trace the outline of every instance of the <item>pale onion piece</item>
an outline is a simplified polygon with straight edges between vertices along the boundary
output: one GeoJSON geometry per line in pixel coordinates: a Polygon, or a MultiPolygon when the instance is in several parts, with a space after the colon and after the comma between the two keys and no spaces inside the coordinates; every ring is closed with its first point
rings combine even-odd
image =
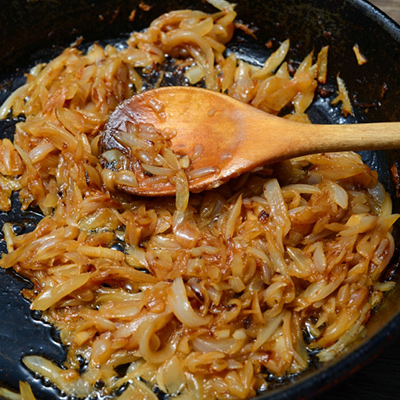
{"type": "MultiPolygon", "coordinates": [[[[167,236],[159,234],[160,235],[156,235],[151,238],[151,244],[161,249],[165,249],[176,250],[181,248],[181,247],[180,243],[175,239],[177,238],[170,237],[168,234],[167,236]]],[[[187,235],[189,240],[191,235],[187,235]]]]}
{"type": "Polygon", "coordinates": [[[141,149],[148,150],[152,151],[154,144],[153,144],[149,142],[144,139],[139,138],[134,132],[127,132],[119,130],[113,132],[113,135],[118,142],[125,146],[129,146],[132,150],[141,149]]]}
{"type": "Polygon", "coordinates": [[[127,250],[127,255],[126,259],[129,265],[133,266],[137,266],[141,267],[148,268],[148,263],[146,259],[146,254],[144,250],[138,247],[128,247],[127,250]]]}
{"type": "Polygon", "coordinates": [[[186,70],[184,75],[188,80],[191,85],[193,85],[197,83],[203,79],[205,75],[203,67],[199,65],[195,65],[186,70]]]}
{"type": "Polygon", "coordinates": [[[11,223],[7,222],[3,224],[3,231],[4,241],[6,242],[7,250],[7,251],[9,254],[14,251],[14,243],[13,243],[15,235],[13,231],[11,223]]]}
{"type": "Polygon", "coordinates": [[[192,170],[193,171],[188,172],[187,177],[188,175],[189,180],[193,180],[201,178],[208,175],[218,173],[219,171],[220,170],[216,167],[212,166],[207,166],[209,167],[204,167],[192,170]]]}
{"type": "Polygon", "coordinates": [[[325,271],[327,264],[325,253],[323,247],[323,243],[321,242],[316,242],[315,245],[315,249],[313,255],[313,260],[314,264],[319,272],[322,273],[325,271]]]}
{"type": "Polygon", "coordinates": [[[90,164],[85,164],[84,166],[86,177],[86,181],[91,184],[99,188],[102,186],[102,179],[101,174],[98,169],[93,166],[90,164]]]}
{"type": "Polygon", "coordinates": [[[14,101],[19,97],[25,97],[24,95],[25,91],[29,88],[29,84],[27,83],[22,86],[14,91],[6,100],[1,106],[0,109],[0,119],[5,119],[9,113],[12,108],[14,101]]]}
{"type": "Polygon", "coordinates": [[[99,246],[79,245],[77,249],[78,253],[82,254],[89,257],[98,258],[106,258],[118,261],[122,261],[125,259],[125,255],[123,252],[109,248],[99,246]]]}
{"type": "MultiPolygon", "coordinates": [[[[146,67],[152,64],[152,60],[148,53],[144,51],[130,47],[127,47],[120,52],[121,56],[127,61],[128,61],[131,67],[146,67]]],[[[133,81],[137,89],[142,87],[142,81],[134,82],[139,78],[135,77],[132,81],[133,81]]],[[[134,68],[130,68],[130,72],[131,70],[136,72],[134,68]]],[[[136,73],[139,77],[141,76],[136,73]]]]}
{"type": "Polygon", "coordinates": [[[185,375],[183,370],[182,363],[175,354],[171,359],[166,362],[160,367],[156,376],[157,382],[162,391],[170,395],[177,394],[183,389],[186,383],[185,375]]]}
{"type": "Polygon", "coordinates": [[[7,389],[2,387],[0,387],[0,397],[9,400],[23,400],[20,394],[7,389]]]}
{"type": "Polygon", "coordinates": [[[113,191],[115,187],[115,172],[109,169],[105,168],[101,170],[101,177],[104,184],[107,190],[113,191]]]}
{"type": "Polygon", "coordinates": [[[240,195],[233,206],[230,207],[226,224],[225,233],[225,238],[228,239],[232,237],[233,237],[238,221],[242,207],[242,195],[240,195]]]}
{"type": "Polygon", "coordinates": [[[313,65],[313,53],[310,53],[305,57],[298,67],[295,73],[295,77],[305,72],[307,73],[311,73],[312,76],[314,76],[313,65]],[[311,68],[311,72],[310,70],[311,68]]]}
{"type": "Polygon", "coordinates": [[[203,151],[203,146],[201,144],[197,144],[194,148],[194,152],[191,158],[193,160],[194,160],[200,157],[203,151]]]}
{"type": "Polygon", "coordinates": [[[227,329],[223,329],[216,331],[215,332],[215,336],[220,339],[225,339],[229,338],[231,334],[230,329],[226,328],[227,329]]]}
{"type": "Polygon", "coordinates": [[[339,232],[339,235],[344,236],[351,236],[358,233],[364,233],[374,229],[377,224],[380,218],[374,215],[365,214],[367,215],[359,214],[353,214],[349,219],[346,224],[347,229],[345,229],[339,232]]]}
{"type": "Polygon", "coordinates": [[[64,282],[62,282],[41,292],[31,304],[31,309],[43,311],[49,308],[60,300],[74,291],[78,289],[88,282],[90,275],[89,273],[84,273],[74,277],[64,282]]]}
{"type": "Polygon", "coordinates": [[[256,341],[253,343],[252,347],[252,351],[255,352],[260,348],[269,340],[280,326],[282,322],[283,318],[283,313],[280,313],[280,314],[272,319],[266,321],[265,326],[265,327],[260,330],[257,335],[256,341]]]}
{"type": "Polygon", "coordinates": [[[194,338],[191,342],[194,350],[203,353],[207,353],[211,352],[220,351],[228,354],[231,349],[236,343],[236,338],[230,337],[220,338],[200,336],[194,338]]]}
{"type": "Polygon", "coordinates": [[[358,45],[359,44],[355,44],[353,47],[353,51],[356,57],[358,65],[363,65],[368,62],[368,61],[364,55],[362,54],[358,45]]]}
{"type": "MultiPolygon", "coordinates": [[[[141,77],[137,72],[134,67],[130,65],[128,66],[129,70],[129,78],[130,82],[132,82],[135,87],[137,93],[138,93],[142,92],[143,88],[143,82],[141,77]]],[[[147,65],[151,65],[151,61],[150,60],[150,64],[147,65]]]]}
{"type": "Polygon", "coordinates": [[[209,246],[204,245],[206,246],[200,246],[193,248],[190,250],[190,254],[194,257],[200,257],[203,253],[208,254],[214,255],[219,253],[220,251],[221,250],[217,247],[209,246]]]}
{"type": "Polygon", "coordinates": [[[217,41],[209,36],[205,36],[204,38],[216,52],[218,55],[218,53],[222,54],[225,51],[226,47],[221,43],[217,41]]]}
{"type": "Polygon", "coordinates": [[[176,196],[176,202],[175,200],[176,207],[178,211],[183,211],[187,208],[189,200],[189,185],[187,177],[183,170],[178,170],[175,176],[176,196]]]}
{"type": "Polygon", "coordinates": [[[293,190],[299,193],[308,194],[315,194],[313,193],[321,194],[322,190],[318,187],[313,185],[307,184],[292,184],[284,186],[281,190],[284,194],[287,191],[293,190]]]}
{"type": "Polygon", "coordinates": [[[158,400],[157,395],[143,382],[138,379],[133,379],[130,384],[127,388],[122,394],[122,395],[117,398],[120,400],[158,400]]]}
{"type": "Polygon", "coordinates": [[[396,285],[396,282],[394,281],[386,281],[384,282],[375,282],[374,284],[374,288],[383,292],[392,290],[396,285]]]}
{"type": "Polygon", "coordinates": [[[187,274],[189,275],[196,276],[202,273],[200,272],[204,270],[204,267],[205,263],[203,258],[191,258],[193,259],[189,259],[187,266],[187,274]]]}
{"type": "Polygon", "coordinates": [[[169,217],[165,218],[164,217],[160,217],[159,219],[158,217],[156,228],[154,233],[157,235],[163,233],[164,233],[171,227],[171,223],[169,219],[169,217]]]}
{"type": "MultiPolygon", "coordinates": [[[[162,143],[165,137],[165,133],[160,131],[154,126],[149,124],[142,123],[135,126],[136,130],[135,131],[138,138],[148,141],[150,145],[152,141],[153,144],[162,143]]],[[[146,103],[156,114],[160,115],[165,109],[164,103],[162,103],[155,99],[149,99],[146,103]]]]}
{"type": "Polygon", "coordinates": [[[141,283],[153,284],[157,283],[157,278],[152,275],[128,266],[123,266],[113,265],[111,266],[100,266],[97,277],[103,275],[104,277],[113,276],[120,276],[126,279],[130,280],[134,282],[141,283]]]}
{"type": "Polygon", "coordinates": [[[31,159],[32,163],[36,163],[45,159],[47,155],[56,149],[52,144],[44,140],[42,143],[35,147],[28,153],[28,157],[31,159]]]}
{"type": "Polygon", "coordinates": [[[370,206],[367,204],[356,204],[351,208],[351,212],[354,214],[362,214],[369,213],[371,210],[370,206]]]}
{"type": "Polygon", "coordinates": [[[191,18],[183,19],[181,22],[179,27],[182,29],[187,29],[192,31],[196,33],[201,36],[205,36],[209,34],[213,28],[214,24],[213,18],[210,16],[205,17],[203,14],[200,18],[191,18]]]}
{"type": "Polygon", "coordinates": [[[400,216],[400,214],[392,214],[394,215],[390,215],[380,216],[378,220],[378,226],[388,232],[399,218],[400,216]]]}
{"type": "Polygon", "coordinates": [[[271,234],[268,230],[265,234],[267,241],[267,246],[269,254],[269,258],[271,261],[269,265],[273,266],[274,271],[278,271],[281,275],[288,275],[287,266],[284,255],[282,249],[283,248],[282,241],[282,236],[281,227],[277,227],[275,236],[271,234]],[[281,240],[281,242],[278,241],[281,240]]]}
{"type": "Polygon", "coordinates": [[[182,246],[186,248],[194,248],[201,237],[201,233],[194,219],[192,211],[185,210],[185,211],[176,210],[173,215],[173,220],[172,224],[173,232],[175,236],[177,242],[182,246]]]}
{"type": "Polygon", "coordinates": [[[85,398],[92,393],[93,389],[85,380],[83,377],[72,380],[64,378],[65,374],[63,374],[64,370],[52,362],[43,357],[34,355],[33,355],[23,357],[22,362],[27,368],[43,377],[48,379],[60,389],[69,395],[81,398],[85,398]]]}
{"type": "Polygon", "coordinates": [[[138,183],[135,174],[131,171],[127,170],[123,170],[115,173],[115,184],[123,186],[133,187],[137,187],[138,183]]]}
{"type": "Polygon", "coordinates": [[[147,172],[151,173],[152,175],[161,176],[171,177],[174,176],[175,173],[173,169],[163,168],[165,167],[160,167],[148,164],[142,163],[141,165],[143,169],[147,172]]]}
{"type": "Polygon", "coordinates": [[[275,76],[283,80],[284,81],[288,81],[290,78],[289,69],[288,71],[288,66],[287,62],[283,62],[282,64],[277,71],[276,70],[275,76]]]}
{"type": "Polygon", "coordinates": [[[102,153],[101,156],[103,158],[109,163],[112,163],[120,159],[120,157],[124,156],[122,152],[119,150],[115,149],[111,149],[102,153]]]}
{"type": "MultiPolygon", "coordinates": [[[[154,112],[160,116],[165,110],[165,106],[164,103],[163,103],[158,100],[154,98],[150,98],[146,103],[154,112]]],[[[139,128],[138,137],[143,137],[142,134],[145,133],[144,139],[148,139],[150,138],[145,136],[150,133],[153,136],[155,134],[159,137],[161,136],[160,135],[155,127],[149,124],[141,124],[143,125],[139,125],[139,128]]],[[[149,139],[152,140],[154,139],[149,139]]]]}
{"type": "Polygon", "coordinates": [[[139,343],[139,349],[140,353],[145,360],[149,362],[158,364],[164,362],[173,356],[176,350],[178,343],[178,337],[170,338],[167,343],[164,343],[161,349],[153,349],[154,343],[156,342],[161,343],[156,333],[156,332],[168,324],[172,317],[172,313],[168,312],[168,313],[161,315],[150,321],[142,334],[139,343]]]}
{"type": "Polygon", "coordinates": [[[201,316],[196,313],[192,307],[188,299],[185,286],[183,282],[182,277],[176,277],[168,291],[167,301],[169,305],[178,319],[185,325],[189,327],[194,328],[209,324],[212,318],[210,315],[206,316],[201,316]]]}
{"type": "Polygon", "coordinates": [[[365,320],[366,316],[370,309],[370,305],[367,303],[361,311],[360,316],[352,326],[342,334],[338,340],[332,346],[325,348],[317,354],[318,359],[322,362],[326,362],[332,359],[347,346],[359,337],[360,333],[366,328],[362,325],[365,320]]]}
{"type": "Polygon", "coordinates": [[[193,32],[186,30],[174,30],[166,33],[161,32],[161,40],[165,51],[172,51],[177,46],[182,46],[182,42],[199,65],[203,66],[205,73],[205,81],[207,89],[217,90],[214,68],[214,61],[215,59],[214,52],[211,46],[204,38],[193,32]]]}
{"type": "Polygon", "coordinates": [[[336,98],[331,101],[331,105],[335,105],[340,102],[342,102],[342,111],[346,118],[349,114],[353,116],[353,111],[349,95],[345,84],[343,80],[337,75],[338,92],[338,96],[336,98]]]}
{"type": "MultiPolygon", "coordinates": [[[[106,227],[113,230],[117,229],[121,221],[118,217],[118,214],[114,213],[112,208],[107,208],[101,207],[96,210],[90,211],[86,213],[87,217],[80,219],[79,224],[79,228],[83,230],[89,231],[93,230],[97,228],[104,228],[106,227]]],[[[94,207],[98,204],[96,202],[92,204],[87,204],[90,208],[94,207]]],[[[93,249],[91,255],[92,253],[95,258],[96,254],[96,250],[93,249]]],[[[100,250],[103,248],[99,247],[98,249],[100,250]]],[[[107,254],[104,251],[103,255],[107,254]]],[[[88,252],[86,255],[90,256],[88,252]]]]}
{"type": "Polygon", "coordinates": [[[91,363],[97,366],[104,365],[110,357],[114,350],[112,348],[112,342],[110,338],[104,337],[107,335],[102,334],[94,339],[92,346],[90,358],[91,363]]]}
{"type": "Polygon", "coordinates": [[[225,0],[206,0],[207,2],[216,8],[221,11],[225,10],[229,11],[233,11],[235,6],[235,5],[225,0]]]}
{"type": "Polygon", "coordinates": [[[261,249],[251,246],[249,246],[246,250],[248,254],[250,254],[259,259],[263,261],[267,264],[271,264],[271,262],[269,256],[261,249]]]}
{"type": "Polygon", "coordinates": [[[65,150],[66,148],[72,152],[75,152],[77,148],[78,142],[77,138],[64,128],[58,125],[54,122],[47,121],[43,123],[42,121],[37,123],[42,125],[38,126],[33,125],[30,131],[33,136],[41,138],[46,138],[46,140],[52,143],[54,147],[55,147],[61,151],[65,150]]]}
{"type": "Polygon", "coordinates": [[[123,318],[123,319],[132,317],[138,314],[140,310],[138,306],[139,300],[132,300],[126,299],[123,301],[110,301],[100,306],[99,311],[102,317],[109,319],[118,318],[123,318]]]}
{"type": "Polygon", "coordinates": [[[269,179],[264,185],[263,192],[266,199],[268,203],[270,210],[270,214],[276,222],[277,226],[281,227],[282,231],[283,237],[289,232],[291,225],[290,219],[286,203],[285,203],[280,186],[277,179],[269,179]]]}
{"type": "Polygon", "coordinates": [[[181,169],[182,165],[181,167],[180,161],[176,156],[171,149],[167,148],[165,148],[162,153],[163,156],[169,165],[172,169],[177,170],[181,169]]]}
{"type": "Polygon", "coordinates": [[[266,60],[264,65],[259,71],[255,72],[252,76],[253,79],[257,79],[261,80],[266,78],[271,75],[273,71],[277,69],[284,60],[289,50],[290,45],[290,41],[288,39],[283,42],[277,50],[266,60]]]}
{"type": "Polygon", "coordinates": [[[304,291],[301,295],[297,297],[297,302],[301,305],[299,309],[303,309],[303,304],[309,305],[310,304],[315,303],[327,297],[337,289],[341,284],[346,276],[346,272],[344,272],[329,283],[325,280],[316,281],[310,284],[304,291]]]}
{"type": "Polygon", "coordinates": [[[182,156],[179,160],[179,164],[180,168],[185,169],[189,168],[190,164],[190,160],[189,156],[185,155],[186,156],[182,156]]]}
{"type": "Polygon", "coordinates": [[[190,372],[195,374],[201,372],[206,365],[207,367],[211,366],[217,362],[221,361],[223,362],[227,355],[219,351],[214,352],[203,353],[195,352],[191,352],[186,358],[185,363],[187,368],[190,372]]]}
{"type": "Polygon", "coordinates": [[[42,206],[48,208],[54,208],[57,206],[59,199],[59,198],[56,192],[54,191],[50,191],[46,196],[43,202],[42,206]]]}
{"type": "MultiPolygon", "coordinates": [[[[252,100],[257,90],[257,80],[252,78],[251,75],[253,69],[251,65],[239,59],[238,65],[235,71],[235,82],[233,86],[228,90],[228,94],[233,97],[243,102],[248,103],[252,100]]],[[[254,105],[259,105],[255,101],[254,105]]]]}
{"type": "Polygon", "coordinates": [[[310,276],[311,275],[313,271],[313,267],[311,259],[300,249],[298,248],[287,246],[287,252],[290,257],[294,262],[300,272],[306,276],[310,276]]]}
{"type": "Polygon", "coordinates": [[[82,331],[78,332],[74,335],[73,340],[74,344],[80,346],[90,339],[92,339],[96,332],[94,331],[82,331]]]}
{"type": "Polygon", "coordinates": [[[235,330],[232,335],[234,339],[239,340],[243,340],[247,339],[247,335],[245,329],[241,328],[236,330],[235,330]]]}
{"type": "Polygon", "coordinates": [[[327,45],[322,48],[319,53],[317,59],[317,78],[319,83],[325,84],[326,82],[327,77],[328,57],[329,45],[327,45]]]}
{"type": "Polygon", "coordinates": [[[332,181],[328,181],[329,194],[333,201],[343,209],[347,209],[348,205],[348,195],[345,189],[341,186],[335,182],[332,181]]]}

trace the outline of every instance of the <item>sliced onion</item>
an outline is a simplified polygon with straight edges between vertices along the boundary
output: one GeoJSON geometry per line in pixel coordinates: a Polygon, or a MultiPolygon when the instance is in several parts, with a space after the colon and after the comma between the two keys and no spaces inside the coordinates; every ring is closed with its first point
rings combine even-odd
{"type": "Polygon", "coordinates": [[[35,310],[39,310],[43,311],[49,308],[63,298],[82,286],[87,283],[90,277],[90,273],[83,273],[66,281],[61,283],[41,292],[31,304],[31,309],[35,310]]]}
{"type": "Polygon", "coordinates": [[[212,5],[216,8],[222,11],[222,10],[233,11],[235,6],[235,4],[233,4],[225,0],[206,0],[208,3],[212,5]]]}
{"type": "Polygon", "coordinates": [[[33,355],[31,356],[25,356],[22,360],[26,367],[43,377],[47,378],[61,390],[71,396],[75,396],[81,398],[85,398],[92,393],[93,389],[83,378],[79,378],[78,373],[76,379],[65,379],[65,371],[52,362],[43,357],[33,355]]]}
{"type": "Polygon", "coordinates": [[[212,338],[200,336],[193,339],[192,343],[194,350],[204,353],[218,351],[224,352],[228,353],[233,346],[236,342],[236,339],[232,337],[222,339],[216,338],[212,338]]]}
{"type": "Polygon", "coordinates": [[[346,191],[343,187],[332,181],[328,181],[329,194],[333,201],[343,209],[346,209],[348,205],[348,195],[346,191]]]}
{"type": "Polygon", "coordinates": [[[263,344],[269,340],[281,324],[283,319],[283,312],[276,317],[267,321],[264,328],[259,331],[257,335],[256,341],[254,343],[252,347],[252,351],[254,352],[258,350],[263,344]]]}
{"type": "Polygon", "coordinates": [[[168,292],[168,303],[176,316],[183,324],[189,327],[194,328],[206,325],[210,322],[212,317],[210,316],[203,317],[197,314],[192,307],[187,297],[186,290],[185,286],[183,282],[182,277],[178,277],[174,279],[174,280],[168,292]]]}
{"type": "Polygon", "coordinates": [[[172,316],[171,313],[166,313],[156,318],[149,323],[144,331],[141,336],[139,344],[139,349],[144,359],[149,362],[158,364],[163,362],[167,360],[174,355],[178,342],[176,337],[175,340],[170,340],[164,345],[162,349],[153,349],[152,344],[154,343],[154,339],[159,342],[156,332],[164,327],[170,321],[172,316]]]}

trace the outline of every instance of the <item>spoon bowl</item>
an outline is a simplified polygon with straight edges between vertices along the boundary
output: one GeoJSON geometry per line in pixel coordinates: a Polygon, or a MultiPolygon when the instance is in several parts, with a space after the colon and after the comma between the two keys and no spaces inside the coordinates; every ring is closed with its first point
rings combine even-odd
{"type": "MultiPolygon", "coordinates": [[[[195,192],[214,188],[231,179],[260,166],[303,155],[316,153],[352,150],[356,151],[400,148],[400,122],[381,123],[328,125],[309,124],[296,122],[269,114],[221,93],[205,89],[192,87],[163,87],[138,94],[122,103],[111,115],[102,134],[101,143],[102,151],[117,149],[124,151],[123,147],[114,136],[115,131],[128,131],[128,125],[150,124],[162,132],[173,132],[171,143],[171,150],[178,155],[188,155],[191,161],[191,170],[200,172],[189,180],[190,191],[195,192]]],[[[124,186],[124,190],[136,195],[153,196],[173,195],[176,191],[175,186],[170,182],[159,184],[143,184],[136,187],[124,186]]]]}

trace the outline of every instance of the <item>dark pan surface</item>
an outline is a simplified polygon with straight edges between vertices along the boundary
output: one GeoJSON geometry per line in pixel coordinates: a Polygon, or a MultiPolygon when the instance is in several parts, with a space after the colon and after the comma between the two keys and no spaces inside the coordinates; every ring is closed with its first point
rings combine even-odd
{"type": "MultiPolygon", "coordinates": [[[[324,91],[309,111],[310,118],[316,123],[347,123],[400,120],[398,101],[400,94],[400,28],[364,0],[331,0],[279,0],[236,1],[239,19],[257,29],[258,42],[243,33],[237,35],[229,49],[247,61],[260,64],[269,52],[263,44],[271,40],[275,44],[289,37],[293,48],[289,56],[294,62],[299,61],[313,49],[317,52],[323,45],[330,44],[329,79],[324,91]],[[353,100],[356,116],[345,119],[336,108],[330,108],[330,101],[335,95],[335,78],[338,72],[345,81],[353,100]],[[352,48],[356,42],[368,60],[367,64],[361,67],[357,65],[352,48]]],[[[96,40],[102,42],[113,40],[122,41],[130,31],[144,28],[161,13],[177,8],[193,8],[211,11],[211,7],[199,0],[145,1],[153,8],[146,12],[138,8],[139,1],[107,0],[33,1],[11,0],[2,5],[0,16],[0,103],[7,97],[8,93],[23,82],[23,72],[36,63],[48,60],[82,35],[83,47],[96,40]],[[138,10],[133,24],[127,18],[134,7],[138,10]]],[[[18,292],[30,284],[9,271],[0,270],[0,383],[17,390],[19,380],[29,381],[38,399],[57,399],[60,395],[48,383],[34,377],[22,367],[21,357],[28,354],[40,354],[61,363],[65,355],[55,330],[40,320],[40,313],[32,313],[27,302],[18,292]]],[[[368,324],[368,334],[340,357],[324,366],[314,366],[295,380],[289,379],[275,383],[276,389],[261,397],[267,399],[285,399],[310,398],[333,384],[356,367],[363,364],[379,352],[384,345],[400,333],[400,289],[396,288],[388,297],[368,324]]],[[[400,151],[368,152],[363,153],[365,161],[378,171],[381,181],[392,196],[395,211],[400,211],[396,184],[390,171],[393,165],[398,166],[400,151]]],[[[11,213],[0,213],[0,226],[7,220],[15,223],[20,233],[33,228],[41,216],[35,209],[21,214],[16,195],[11,213]]],[[[0,121],[0,136],[11,138],[16,120],[0,121]]],[[[398,250],[386,275],[398,280],[397,266],[400,252],[398,250]]],[[[5,252],[4,243],[0,241],[0,251],[5,252]]],[[[174,79],[165,81],[165,84],[175,84],[174,79]]]]}

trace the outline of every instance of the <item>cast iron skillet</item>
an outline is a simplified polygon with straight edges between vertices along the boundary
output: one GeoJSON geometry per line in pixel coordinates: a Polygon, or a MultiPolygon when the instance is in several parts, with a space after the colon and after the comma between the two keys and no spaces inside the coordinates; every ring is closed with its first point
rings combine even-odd
{"type": "MultiPolygon", "coordinates": [[[[239,19],[257,29],[258,42],[242,32],[237,35],[228,49],[247,61],[260,64],[269,52],[264,44],[270,41],[276,46],[279,41],[290,37],[293,47],[288,57],[297,62],[313,49],[317,52],[323,45],[330,44],[329,69],[329,81],[317,96],[317,100],[309,111],[310,118],[316,123],[347,123],[400,120],[400,108],[398,104],[400,93],[400,27],[368,3],[361,0],[278,0],[236,0],[239,19]],[[330,101],[335,95],[335,78],[338,72],[345,81],[354,104],[355,116],[345,119],[336,108],[330,107],[330,101]],[[356,42],[368,60],[367,64],[361,67],[357,65],[352,48],[356,42]]],[[[3,5],[0,15],[0,102],[4,101],[9,92],[24,82],[23,72],[36,63],[48,60],[79,37],[83,36],[82,48],[96,40],[102,43],[112,40],[122,41],[130,31],[144,28],[155,18],[168,10],[190,8],[212,11],[212,7],[199,0],[146,1],[152,8],[148,11],[141,10],[138,0],[71,0],[67,1],[47,0],[10,0],[3,5]],[[135,7],[137,10],[136,17],[132,23],[127,17],[135,7]]],[[[30,284],[10,271],[0,270],[0,383],[12,389],[17,389],[19,380],[29,381],[38,399],[55,399],[62,396],[46,381],[33,376],[21,364],[22,355],[41,354],[61,364],[65,356],[56,331],[40,320],[40,313],[30,311],[28,303],[18,292],[30,284]]],[[[271,382],[274,389],[260,396],[265,400],[310,398],[325,390],[376,355],[393,338],[400,334],[400,288],[396,288],[384,301],[367,326],[367,335],[333,361],[324,365],[313,364],[306,372],[297,377],[271,382]]],[[[400,151],[364,152],[364,160],[379,172],[379,177],[392,197],[395,211],[400,211],[396,180],[392,173],[398,166],[400,151]]],[[[17,196],[14,196],[12,212],[0,214],[0,224],[10,220],[18,233],[31,230],[41,217],[37,209],[20,212],[17,196]]],[[[0,136],[11,138],[16,120],[0,121],[0,136]]],[[[387,278],[398,280],[399,250],[385,273],[387,278]]],[[[4,242],[0,242],[0,251],[5,252],[4,242]]],[[[173,79],[164,84],[174,84],[173,79]]]]}

